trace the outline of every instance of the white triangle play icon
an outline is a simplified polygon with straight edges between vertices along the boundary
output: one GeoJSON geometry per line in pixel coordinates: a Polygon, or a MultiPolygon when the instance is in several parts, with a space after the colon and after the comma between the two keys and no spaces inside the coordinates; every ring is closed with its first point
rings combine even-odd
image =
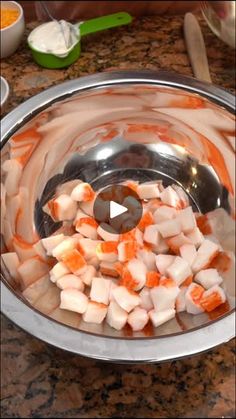
{"type": "Polygon", "coordinates": [[[113,201],[110,201],[110,218],[112,219],[128,211],[128,209],[126,207],[119,204],[113,201]]]}

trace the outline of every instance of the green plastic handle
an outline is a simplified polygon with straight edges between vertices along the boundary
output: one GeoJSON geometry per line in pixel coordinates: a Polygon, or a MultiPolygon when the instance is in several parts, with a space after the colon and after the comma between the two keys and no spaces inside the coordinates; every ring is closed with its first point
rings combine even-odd
{"type": "Polygon", "coordinates": [[[81,37],[90,34],[98,32],[104,30],[123,25],[128,24],[132,21],[132,18],[128,13],[124,12],[119,12],[121,13],[117,13],[101,17],[88,20],[82,23],[79,28],[80,28],[80,33],[81,37]]]}

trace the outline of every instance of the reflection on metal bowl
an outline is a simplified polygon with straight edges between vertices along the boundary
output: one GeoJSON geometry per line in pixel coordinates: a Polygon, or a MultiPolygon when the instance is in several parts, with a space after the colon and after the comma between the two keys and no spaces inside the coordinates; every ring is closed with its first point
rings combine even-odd
{"type": "MultiPolygon", "coordinates": [[[[16,201],[8,197],[3,225],[3,240],[6,247],[11,250],[11,234],[21,237],[25,243],[34,243],[38,237],[46,237],[58,228],[42,211],[42,206],[54,193],[58,186],[68,180],[80,178],[92,184],[95,189],[127,179],[147,180],[162,179],[164,184],[177,183],[186,191],[195,210],[204,213],[221,208],[219,214],[230,220],[235,215],[234,202],[235,181],[234,176],[234,97],[229,93],[210,85],[176,75],[147,72],[122,72],[96,75],[65,83],[34,97],[16,109],[3,120],[2,159],[15,158],[21,161],[23,167],[19,177],[18,194],[21,212],[17,219],[16,201]],[[21,132],[24,138],[22,152],[18,149],[21,132]]],[[[224,275],[228,304],[211,319],[205,313],[195,316],[184,313],[158,328],[135,333],[129,337],[125,331],[115,331],[108,326],[84,323],[79,317],[75,320],[57,307],[55,294],[55,307],[46,307],[36,302],[31,305],[25,300],[19,285],[11,280],[9,273],[3,268],[2,295],[2,311],[14,322],[32,334],[49,343],[67,350],[90,357],[117,362],[149,362],[169,360],[203,351],[228,340],[234,336],[234,275],[233,266],[224,275]]],[[[219,235],[227,250],[233,251],[234,243],[220,220],[219,235]]]]}

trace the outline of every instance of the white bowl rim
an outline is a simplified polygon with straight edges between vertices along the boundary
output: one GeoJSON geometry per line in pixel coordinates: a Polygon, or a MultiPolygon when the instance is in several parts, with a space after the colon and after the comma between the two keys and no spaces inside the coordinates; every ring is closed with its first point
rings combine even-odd
{"type": "Polygon", "coordinates": [[[10,89],[9,86],[9,85],[6,79],[2,76],[0,76],[1,81],[1,85],[3,83],[5,85],[6,91],[5,95],[2,100],[2,97],[1,99],[1,108],[4,105],[8,98],[10,89]]]}
{"type": "MultiPolygon", "coordinates": [[[[11,24],[4,28],[0,28],[1,33],[2,32],[12,27],[22,18],[23,14],[23,9],[21,5],[17,2],[13,1],[8,1],[8,3],[10,3],[15,4],[18,8],[20,12],[20,14],[16,20],[11,24]]],[[[1,5],[1,8],[3,8],[4,4],[4,0],[1,5]]]]}

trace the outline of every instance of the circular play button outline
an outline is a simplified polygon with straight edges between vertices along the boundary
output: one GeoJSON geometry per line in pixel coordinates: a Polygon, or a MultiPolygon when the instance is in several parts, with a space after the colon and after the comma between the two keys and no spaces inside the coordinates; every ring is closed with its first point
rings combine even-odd
{"type": "Polygon", "coordinates": [[[119,234],[127,233],[135,228],[141,220],[143,211],[141,200],[134,190],[125,185],[119,184],[114,184],[106,187],[99,191],[95,200],[93,208],[94,216],[97,223],[102,226],[103,229],[110,233],[119,234]]]}

